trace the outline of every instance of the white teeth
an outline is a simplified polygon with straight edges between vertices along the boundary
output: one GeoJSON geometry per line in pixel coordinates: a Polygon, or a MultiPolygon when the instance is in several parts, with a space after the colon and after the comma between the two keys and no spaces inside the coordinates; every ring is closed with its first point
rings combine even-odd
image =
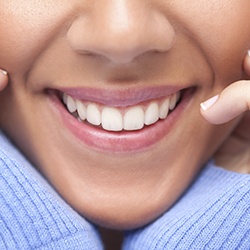
{"type": "Polygon", "coordinates": [[[169,108],[169,110],[173,110],[175,108],[177,101],[177,94],[173,94],[170,99],[169,108]]]}
{"type": "Polygon", "coordinates": [[[92,124],[97,126],[101,124],[101,114],[96,104],[92,103],[94,104],[89,104],[87,107],[87,121],[92,124]]]}
{"type": "Polygon", "coordinates": [[[123,130],[123,120],[122,115],[118,109],[114,108],[105,107],[102,111],[102,115],[101,118],[102,122],[102,126],[105,130],[112,131],[119,131],[123,130]]]}
{"type": "Polygon", "coordinates": [[[169,99],[166,99],[162,104],[160,108],[160,119],[165,119],[167,116],[169,112],[169,101],[170,103],[169,99]]]}
{"type": "Polygon", "coordinates": [[[85,120],[87,116],[87,110],[85,105],[81,102],[77,100],[76,102],[77,110],[79,116],[81,120],[85,120]]]}
{"type": "Polygon", "coordinates": [[[144,127],[144,112],[142,108],[137,106],[130,108],[129,109],[126,113],[124,117],[124,130],[138,130],[144,127]]]}
{"type": "Polygon", "coordinates": [[[76,109],[76,103],[74,99],[72,97],[68,96],[67,97],[67,101],[66,99],[67,103],[67,106],[68,110],[72,113],[76,111],[77,107],[76,109]]]}
{"type": "Polygon", "coordinates": [[[158,122],[159,116],[159,106],[156,102],[152,102],[148,107],[145,113],[145,119],[144,123],[147,125],[149,125],[154,124],[157,120],[158,122]]]}
{"type": "Polygon", "coordinates": [[[174,109],[176,105],[180,98],[180,92],[178,92],[169,97],[165,98],[165,100],[155,101],[150,102],[146,107],[139,105],[120,109],[113,107],[109,107],[102,105],[90,102],[86,104],[79,100],[75,100],[70,96],[63,94],[63,101],[69,110],[74,116],[78,114],[78,120],[82,122],[82,121],[87,120],[91,124],[97,126],[101,125],[104,130],[111,131],[120,131],[125,130],[129,131],[138,130],[142,129],[145,125],[151,125],[155,123],[160,119],[166,119],[169,113],[169,111],[174,109]]]}

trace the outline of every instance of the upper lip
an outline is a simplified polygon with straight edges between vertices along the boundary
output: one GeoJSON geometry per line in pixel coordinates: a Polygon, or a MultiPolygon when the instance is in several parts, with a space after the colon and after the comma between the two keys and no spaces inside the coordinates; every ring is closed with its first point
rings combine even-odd
{"type": "Polygon", "coordinates": [[[156,87],[149,87],[139,88],[141,87],[133,88],[129,88],[125,90],[104,89],[88,88],[78,88],[80,87],[72,88],[61,88],[58,90],[69,95],[75,99],[99,103],[104,105],[111,106],[117,106],[122,107],[134,105],[147,101],[163,97],[170,96],[175,93],[176,93],[188,87],[178,86],[160,86],[156,87]]]}

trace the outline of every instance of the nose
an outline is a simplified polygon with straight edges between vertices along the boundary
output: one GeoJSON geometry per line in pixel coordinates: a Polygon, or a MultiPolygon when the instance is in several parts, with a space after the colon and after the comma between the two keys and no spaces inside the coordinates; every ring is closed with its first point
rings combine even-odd
{"type": "Polygon", "coordinates": [[[155,52],[166,52],[172,48],[175,38],[175,32],[172,26],[166,16],[162,14],[160,10],[152,7],[151,1],[113,0],[103,0],[95,2],[88,12],[83,11],[72,23],[67,34],[67,38],[70,46],[74,51],[78,53],[104,57],[115,64],[123,64],[130,63],[138,57],[146,53],[155,52]]]}

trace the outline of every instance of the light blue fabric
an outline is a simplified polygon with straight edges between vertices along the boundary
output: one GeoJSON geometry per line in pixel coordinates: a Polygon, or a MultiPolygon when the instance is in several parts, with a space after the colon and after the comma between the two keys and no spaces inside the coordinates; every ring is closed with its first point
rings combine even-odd
{"type": "Polygon", "coordinates": [[[231,172],[215,166],[211,162],[204,170],[190,188],[174,206],[167,212],[153,223],[141,229],[128,233],[123,246],[123,250],[190,250],[188,249],[197,250],[209,249],[216,250],[250,250],[250,175],[231,172]]]}
{"type": "Polygon", "coordinates": [[[81,217],[64,202],[49,185],[46,181],[14,147],[9,142],[1,132],[0,137],[0,250],[29,250],[33,249],[46,250],[98,250],[103,249],[99,235],[95,227],[81,217]]]}
{"type": "MultiPolygon", "coordinates": [[[[237,174],[215,166],[211,162],[205,168],[194,183],[171,209],[154,222],[140,229],[128,232],[123,245],[123,250],[179,250],[225,249],[230,250],[250,250],[250,175],[237,174]]],[[[79,215],[65,203],[47,182],[10,142],[0,132],[0,250],[28,250],[32,249],[47,250],[98,250],[103,248],[99,235],[95,227],[79,215]]]]}

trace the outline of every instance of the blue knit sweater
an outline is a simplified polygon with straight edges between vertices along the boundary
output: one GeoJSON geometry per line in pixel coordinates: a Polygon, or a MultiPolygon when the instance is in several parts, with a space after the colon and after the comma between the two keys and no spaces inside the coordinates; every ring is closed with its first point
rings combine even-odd
{"type": "Polygon", "coordinates": [[[250,175],[231,172],[215,166],[210,162],[190,188],[171,209],[153,223],[141,229],[128,233],[124,246],[124,250],[142,250],[146,249],[155,250],[188,250],[186,249],[199,250],[207,249],[216,250],[250,250],[250,175]]]}
{"type": "Polygon", "coordinates": [[[97,250],[102,249],[102,244],[96,230],[91,224],[81,217],[70,208],[49,185],[43,178],[30,164],[9,142],[1,133],[0,136],[0,250],[29,250],[33,249],[46,250],[93,250],[97,250]]]}
{"type": "MultiPolygon", "coordinates": [[[[204,170],[190,188],[172,208],[157,220],[144,228],[127,233],[123,246],[123,250],[146,250],[179,249],[183,250],[192,249],[224,249],[231,250],[235,249],[250,250],[250,175],[239,174],[227,171],[217,167],[210,163],[204,170]]],[[[52,250],[56,249],[61,250],[99,250],[103,248],[98,232],[94,226],[75,212],[72,208],[67,205],[46,181],[24,157],[12,145],[4,135],[0,133],[0,250],[16,250],[37,249],[52,250]]]]}

